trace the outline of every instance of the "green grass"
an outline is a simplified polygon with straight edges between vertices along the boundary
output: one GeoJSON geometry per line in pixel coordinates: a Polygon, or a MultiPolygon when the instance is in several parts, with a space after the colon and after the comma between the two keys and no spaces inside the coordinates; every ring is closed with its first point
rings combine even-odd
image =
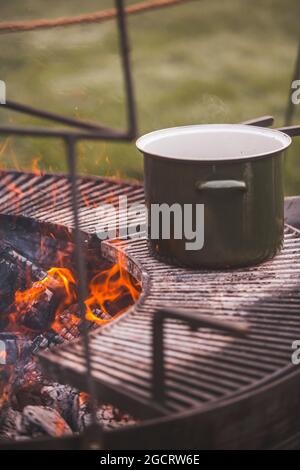
{"type": "MultiPolygon", "coordinates": [[[[277,125],[282,125],[299,37],[299,0],[254,0],[250,1],[240,0],[195,0],[180,6],[135,16],[129,19],[133,69],[137,99],[140,133],[163,127],[194,123],[237,122],[264,114],[274,114],[277,125]]],[[[125,119],[123,91],[115,22],[111,21],[102,24],[72,27],[64,29],[1,35],[1,79],[6,81],[8,98],[72,116],[95,120],[108,125],[124,126],[125,119]]],[[[80,146],[80,172],[142,179],[143,174],[141,157],[133,144],[120,144],[83,142],[80,146]]],[[[58,141],[48,141],[44,139],[10,139],[0,153],[0,166],[7,167],[31,168],[32,158],[38,158],[40,167],[49,171],[62,171],[66,169],[62,144],[58,141]]],[[[1,5],[1,21],[65,15],[97,10],[111,6],[114,2],[94,0],[73,0],[71,9],[70,2],[59,0],[31,0],[25,1],[15,0],[1,5]]],[[[286,194],[300,193],[300,141],[294,143],[286,158],[286,194]]],[[[1,109],[0,123],[38,124],[39,121],[1,109]]],[[[296,111],[295,122],[300,122],[300,105],[296,111]]]]}

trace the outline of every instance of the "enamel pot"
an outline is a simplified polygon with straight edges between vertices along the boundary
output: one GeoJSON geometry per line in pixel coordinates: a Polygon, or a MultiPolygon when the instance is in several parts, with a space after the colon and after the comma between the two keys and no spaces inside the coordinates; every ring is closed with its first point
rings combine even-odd
{"type": "Polygon", "coordinates": [[[177,264],[203,268],[230,268],[256,264],[274,256],[282,248],[284,227],[283,158],[284,152],[292,142],[290,136],[278,130],[241,124],[214,124],[210,125],[194,125],[160,130],[147,134],[137,140],[137,147],[144,155],[145,195],[148,212],[148,229],[150,246],[155,253],[167,261],[177,264]]]}

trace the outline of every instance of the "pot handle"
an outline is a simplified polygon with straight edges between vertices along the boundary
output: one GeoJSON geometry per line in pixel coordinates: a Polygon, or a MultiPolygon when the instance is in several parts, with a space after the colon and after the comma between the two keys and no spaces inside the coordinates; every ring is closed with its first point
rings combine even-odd
{"type": "Polygon", "coordinates": [[[291,137],[296,136],[300,136],[300,125],[294,125],[296,126],[291,126],[283,127],[276,129],[287,134],[291,137]]]}
{"type": "Polygon", "coordinates": [[[213,180],[209,181],[204,181],[206,182],[200,181],[196,182],[196,186],[197,190],[202,191],[212,190],[214,191],[223,190],[227,190],[245,192],[247,191],[247,187],[245,182],[244,181],[234,180],[213,180]]]}
{"type": "Polygon", "coordinates": [[[241,124],[245,124],[253,126],[267,127],[271,126],[274,122],[274,117],[269,115],[265,115],[267,116],[263,116],[242,122],[241,124]]]}

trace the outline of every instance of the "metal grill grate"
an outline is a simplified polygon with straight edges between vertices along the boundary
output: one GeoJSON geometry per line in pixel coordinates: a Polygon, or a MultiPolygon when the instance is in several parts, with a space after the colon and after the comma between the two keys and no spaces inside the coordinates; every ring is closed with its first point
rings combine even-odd
{"type": "MultiPolygon", "coordinates": [[[[257,267],[222,272],[200,271],[171,267],[149,255],[146,239],[102,243],[102,251],[107,257],[116,258],[120,252],[129,270],[143,280],[143,294],[138,303],[127,313],[111,324],[90,334],[90,340],[94,376],[98,395],[118,405],[122,405],[144,417],[173,413],[232,397],[269,381],[279,373],[288,372],[292,367],[290,361],[292,341],[300,335],[300,318],[299,314],[300,298],[300,236],[296,229],[286,226],[284,248],[276,258],[257,267]],[[168,320],[165,327],[166,365],[165,400],[163,405],[154,402],[152,398],[152,354],[151,345],[153,313],[163,306],[173,306],[191,309],[223,319],[247,320],[251,326],[251,334],[246,338],[235,338],[206,329],[194,331],[178,321],[168,320]]],[[[0,203],[0,212],[12,214],[16,213],[42,220],[72,227],[72,217],[67,190],[68,180],[63,176],[20,174],[13,171],[1,174],[0,203]]],[[[126,193],[130,201],[143,202],[143,186],[105,179],[81,178],[78,182],[79,204],[83,230],[93,234],[95,223],[95,207],[100,202],[116,200],[119,195],[126,193]]],[[[78,341],[41,355],[41,360],[45,368],[61,381],[69,381],[81,388],[85,387],[85,360],[83,345],[78,341]]]]}
{"type": "MultiPolygon", "coordinates": [[[[205,329],[195,332],[178,322],[169,321],[165,331],[166,355],[166,398],[165,407],[167,412],[177,412],[193,406],[239,393],[247,387],[268,379],[281,368],[290,369],[291,342],[298,337],[300,332],[299,303],[299,255],[300,243],[299,234],[287,227],[285,235],[285,245],[281,255],[260,267],[231,272],[215,273],[199,271],[188,271],[182,268],[171,268],[149,256],[146,241],[122,243],[122,249],[131,257],[139,260],[142,269],[148,272],[150,279],[144,298],[129,314],[110,326],[91,336],[91,348],[93,360],[94,376],[101,389],[101,383],[119,388],[118,395],[126,395],[157,412],[162,411],[152,403],[151,347],[152,317],[155,310],[170,305],[197,310],[202,313],[215,315],[219,318],[246,318],[251,326],[251,335],[246,339],[237,339],[205,329]]],[[[80,374],[84,372],[84,359],[81,344],[76,344],[58,350],[51,356],[44,356],[45,364],[55,364],[60,376],[70,368],[80,374]]]]}

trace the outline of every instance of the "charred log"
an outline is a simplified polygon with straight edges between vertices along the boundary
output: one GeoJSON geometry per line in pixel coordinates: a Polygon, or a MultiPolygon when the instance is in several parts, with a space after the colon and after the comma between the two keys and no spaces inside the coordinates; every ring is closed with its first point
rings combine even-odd
{"type": "Polygon", "coordinates": [[[25,407],[18,422],[17,431],[20,436],[30,436],[34,438],[38,437],[47,436],[59,437],[68,434],[73,433],[68,425],[58,412],[54,409],[49,407],[29,405],[25,407]]]}

